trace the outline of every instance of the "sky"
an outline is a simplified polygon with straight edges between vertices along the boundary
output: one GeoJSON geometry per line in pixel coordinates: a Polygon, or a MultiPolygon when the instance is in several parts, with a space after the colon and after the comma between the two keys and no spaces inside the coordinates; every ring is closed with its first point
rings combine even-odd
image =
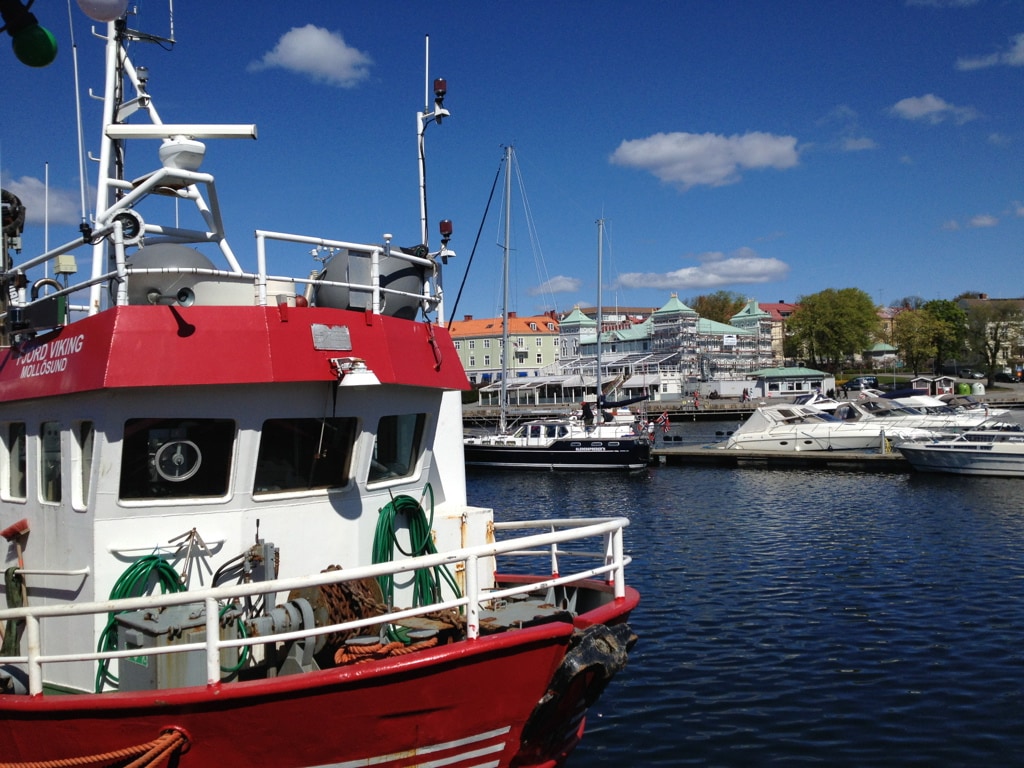
{"type": "MultiPolygon", "coordinates": [[[[455,229],[444,280],[447,318],[497,316],[502,308],[503,185],[487,205],[506,145],[515,147],[509,308],[523,316],[598,302],[598,219],[605,221],[600,296],[604,306],[653,306],[724,290],[763,302],[790,302],[825,289],[860,288],[882,305],[908,298],[951,299],[968,290],[1006,299],[1024,297],[1024,0],[558,0],[481,0],[356,2],[237,0],[179,3],[173,9],[174,46],[136,45],[133,60],[148,67],[153,99],[164,122],[256,123],[259,140],[210,140],[203,170],[215,172],[229,238],[244,267],[255,268],[255,228],[377,243],[388,232],[403,246],[420,242],[415,114],[426,106],[426,79],[446,78],[448,119],[426,130],[429,244],[438,246],[437,220],[452,219],[455,229]]],[[[29,253],[73,239],[81,217],[73,62],[78,59],[85,148],[97,154],[99,103],[88,96],[102,91],[102,45],[89,32],[93,24],[74,3],[37,0],[31,10],[59,41],[58,59],[47,68],[25,68],[0,40],[4,100],[0,108],[0,181],[30,208],[24,246],[29,253]]],[[[132,26],[166,37],[170,30],[167,0],[136,0],[132,26]]],[[[304,274],[313,261],[279,270],[304,274]]],[[[89,190],[95,186],[95,164],[87,161],[89,190]]]]}

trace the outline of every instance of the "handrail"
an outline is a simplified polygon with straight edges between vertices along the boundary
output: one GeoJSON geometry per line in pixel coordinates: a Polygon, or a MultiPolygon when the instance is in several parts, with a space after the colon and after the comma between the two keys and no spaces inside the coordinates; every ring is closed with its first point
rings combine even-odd
{"type": "Polygon", "coordinates": [[[27,606],[0,610],[0,622],[15,619],[25,620],[26,655],[0,658],[3,663],[27,663],[30,696],[43,694],[42,666],[49,663],[76,662],[205,650],[209,686],[220,681],[220,653],[223,649],[288,641],[385,624],[446,609],[466,609],[466,638],[471,641],[479,638],[481,604],[515,595],[605,576],[617,600],[625,597],[625,567],[630,561],[623,548],[623,530],[629,523],[628,518],[616,517],[494,523],[495,532],[547,527],[548,531],[475,546],[391,562],[296,577],[140,597],[43,606],[27,606]],[[395,575],[438,566],[448,566],[464,562],[466,581],[464,594],[423,606],[390,610],[385,614],[326,626],[236,639],[220,639],[219,603],[273,592],[280,593],[388,575],[395,575]],[[155,648],[45,655],[41,651],[41,624],[44,619],[160,608],[200,602],[206,605],[206,641],[155,648]],[[478,582],[478,560],[504,554],[544,556],[551,559],[552,575],[501,589],[483,589],[478,582]],[[605,541],[603,552],[559,550],[558,543],[600,537],[605,541]],[[559,573],[558,555],[599,560],[599,564],[566,574],[559,573]]]}
{"type": "MultiPolygon", "coordinates": [[[[405,253],[396,248],[388,250],[384,245],[360,243],[294,234],[257,230],[255,236],[257,243],[257,271],[251,272],[229,269],[175,266],[134,268],[129,263],[125,263],[123,273],[114,268],[98,275],[91,275],[75,283],[29,301],[22,297],[10,301],[11,306],[26,308],[51,299],[56,296],[68,296],[111,281],[131,280],[132,275],[153,274],[192,274],[255,285],[257,289],[257,305],[267,305],[267,284],[272,282],[339,287],[369,292],[377,296],[389,295],[437,303],[441,296],[406,291],[380,285],[379,273],[376,269],[367,283],[359,283],[269,274],[266,265],[265,243],[267,239],[298,244],[309,244],[369,253],[375,261],[384,254],[412,265],[433,269],[438,268],[435,260],[405,253]]],[[[80,237],[11,267],[11,272],[25,272],[87,245],[80,237]]],[[[94,239],[110,234],[117,225],[108,225],[91,233],[94,239]]],[[[173,242],[188,242],[188,238],[166,237],[173,242]]],[[[374,304],[379,313],[380,298],[374,304]]],[[[7,313],[0,313],[1,320],[7,313]]]]}

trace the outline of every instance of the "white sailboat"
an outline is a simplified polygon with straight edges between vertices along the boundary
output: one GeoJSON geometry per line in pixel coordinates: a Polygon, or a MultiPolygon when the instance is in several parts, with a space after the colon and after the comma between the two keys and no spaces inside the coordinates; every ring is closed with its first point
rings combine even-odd
{"type": "MultiPolygon", "coordinates": [[[[538,419],[523,423],[514,430],[509,429],[508,418],[509,280],[511,201],[511,180],[514,149],[510,146],[505,149],[505,224],[503,250],[502,364],[498,432],[490,435],[467,435],[464,440],[466,466],[514,469],[603,470],[640,470],[650,463],[651,444],[639,423],[603,422],[600,413],[605,396],[601,391],[601,365],[599,351],[597,363],[598,378],[597,385],[598,411],[593,419],[571,417],[538,419]]],[[[604,221],[599,221],[598,261],[600,265],[604,221]]],[[[598,321],[598,351],[600,347],[600,288],[599,284],[598,321]]]]}

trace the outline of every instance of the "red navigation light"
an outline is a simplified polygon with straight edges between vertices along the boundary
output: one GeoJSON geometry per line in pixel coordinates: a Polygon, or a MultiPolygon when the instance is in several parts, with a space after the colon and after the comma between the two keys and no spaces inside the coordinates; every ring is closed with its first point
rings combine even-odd
{"type": "Polygon", "coordinates": [[[451,237],[453,230],[453,225],[451,220],[446,219],[439,221],[439,230],[442,238],[447,239],[451,237]]]}
{"type": "Polygon", "coordinates": [[[446,80],[442,78],[438,78],[434,80],[433,86],[435,98],[439,99],[443,99],[447,91],[447,87],[446,80]]]}

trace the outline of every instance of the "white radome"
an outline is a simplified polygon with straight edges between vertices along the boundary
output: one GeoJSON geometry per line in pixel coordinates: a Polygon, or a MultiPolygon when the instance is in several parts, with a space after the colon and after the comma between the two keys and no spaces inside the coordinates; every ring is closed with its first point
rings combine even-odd
{"type": "Polygon", "coordinates": [[[77,0],[78,5],[84,13],[92,19],[99,22],[108,22],[113,21],[121,17],[125,13],[128,4],[128,0],[77,0]]]}

